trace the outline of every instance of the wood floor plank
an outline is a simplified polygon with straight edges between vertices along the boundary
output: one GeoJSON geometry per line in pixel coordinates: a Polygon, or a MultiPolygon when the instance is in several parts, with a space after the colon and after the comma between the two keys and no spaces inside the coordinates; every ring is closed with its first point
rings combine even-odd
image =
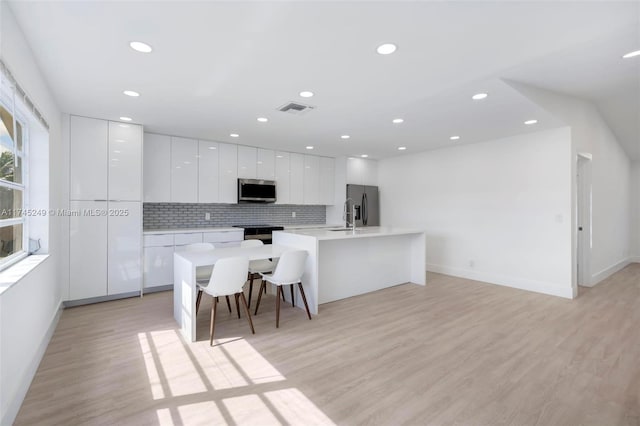
{"type": "Polygon", "coordinates": [[[221,310],[216,321],[216,346],[209,347],[208,332],[211,299],[205,296],[197,319],[198,341],[190,344],[181,339],[172,315],[172,292],[167,292],[65,310],[18,415],[16,425],[132,424],[137,425],[257,424],[506,425],[640,425],[640,264],[633,264],[591,289],[581,289],[580,297],[573,301],[431,273],[426,287],[408,284],[320,306],[320,314],[309,321],[303,310],[282,304],[279,330],[275,328],[275,301],[272,295],[264,296],[255,323],[256,335],[251,335],[245,319],[221,310]]]}

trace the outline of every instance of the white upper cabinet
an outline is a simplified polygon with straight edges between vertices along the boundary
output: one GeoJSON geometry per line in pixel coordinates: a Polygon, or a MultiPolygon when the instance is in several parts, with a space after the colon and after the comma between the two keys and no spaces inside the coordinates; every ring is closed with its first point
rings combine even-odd
{"type": "Polygon", "coordinates": [[[349,158],[347,161],[347,184],[353,184],[377,186],[378,182],[377,161],[358,158],[349,158]]]}
{"type": "Polygon", "coordinates": [[[142,144],[143,136],[142,127],[138,125],[112,122],[109,122],[108,155],[109,172],[108,173],[108,197],[110,200],[131,201],[140,201],[142,198],[142,144]]]}
{"type": "Polygon", "coordinates": [[[256,175],[257,179],[271,180],[275,180],[275,154],[273,150],[263,149],[257,149],[257,171],[256,175]]]}
{"type": "Polygon", "coordinates": [[[215,142],[199,141],[198,176],[198,202],[203,203],[217,203],[219,200],[219,183],[220,179],[219,156],[219,144],[215,142]]]}
{"type": "Polygon", "coordinates": [[[304,155],[304,177],[303,196],[304,204],[316,205],[321,204],[320,189],[320,158],[316,156],[304,155]]]}
{"type": "Polygon", "coordinates": [[[171,139],[171,202],[194,203],[198,201],[198,141],[192,139],[173,137],[171,139]]]}
{"type": "Polygon", "coordinates": [[[107,186],[108,182],[107,160],[108,156],[108,122],[104,120],[93,119],[84,117],[70,116],[70,200],[106,200],[108,196],[107,186]]]}
{"type": "Polygon", "coordinates": [[[238,146],[237,168],[238,178],[256,179],[257,167],[257,148],[253,147],[242,146],[238,146]]]}
{"type": "Polygon", "coordinates": [[[295,153],[290,153],[290,197],[289,204],[303,204],[304,200],[303,192],[304,190],[303,180],[304,176],[304,155],[295,153]]]}
{"type": "Polygon", "coordinates": [[[324,157],[320,157],[320,204],[329,205],[335,204],[335,189],[334,185],[335,179],[335,160],[332,158],[324,157]]]}
{"type": "Polygon", "coordinates": [[[145,202],[170,202],[171,178],[171,140],[170,136],[145,133],[144,138],[143,163],[144,174],[143,185],[145,202]]]}
{"type": "Polygon", "coordinates": [[[275,174],[274,179],[276,182],[276,204],[290,204],[290,154],[287,152],[276,151],[275,154],[275,174]]]}
{"type": "Polygon", "coordinates": [[[232,144],[218,143],[219,157],[219,203],[237,203],[237,187],[238,171],[237,167],[238,161],[238,146],[232,144]]]}

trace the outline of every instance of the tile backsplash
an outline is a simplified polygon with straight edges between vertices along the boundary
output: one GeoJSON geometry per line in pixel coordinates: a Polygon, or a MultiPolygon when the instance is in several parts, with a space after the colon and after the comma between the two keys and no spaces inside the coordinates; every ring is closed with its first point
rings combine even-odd
{"type": "Polygon", "coordinates": [[[164,203],[143,203],[143,226],[145,230],[154,229],[189,228],[222,227],[236,225],[264,224],[275,225],[313,224],[324,224],[326,220],[326,207],[317,205],[231,204],[204,204],[164,203]],[[205,220],[205,213],[210,213],[210,220],[205,220]],[[296,218],[292,217],[292,212],[296,213],[296,218]]]}

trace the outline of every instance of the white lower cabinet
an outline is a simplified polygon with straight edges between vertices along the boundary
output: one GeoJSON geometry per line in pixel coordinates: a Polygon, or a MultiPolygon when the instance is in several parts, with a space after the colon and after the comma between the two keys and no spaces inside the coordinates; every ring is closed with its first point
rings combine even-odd
{"type": "Polygon", "coordinates": [[[108,279],[108,295],[113,295],[140,291],[142,287],[142,270],[141,266],[142,248],[142,202],[108,202],[108,208],[108,269],[107,273],[108,279]]]}
{"type": "Polygon", "coordinates": [[[85,299],[107,295],[107,216],[99,216],[99,212],[107,208],[107,201],[70,201],[70,208],[71,212],[78,212],[77,216],[70,216],[70,283],[69,296],[71,300],[85,299]]]}
{"type": "Polygon", "coordinates": [[[70,300],[78,300],[140,291],[142,282],[141,258],[142,252],[142,207],[140,202],[73,201],[70,204],[71,211],[79,213],[70,217],[70,300]]]}

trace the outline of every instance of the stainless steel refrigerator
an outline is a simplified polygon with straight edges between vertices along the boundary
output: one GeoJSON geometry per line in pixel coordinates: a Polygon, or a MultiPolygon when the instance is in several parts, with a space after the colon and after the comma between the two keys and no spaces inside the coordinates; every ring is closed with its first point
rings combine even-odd
{"type": "Polygon", "coordinates": [[[378,186],[373,186],[346,184],[347,210],[349,212],[353,212],[352,207],[354,204],[360,207],[360,219],[355,221],[356,227],[367,226],[380,226],[380,220],[379,207],[378,186]]]}

